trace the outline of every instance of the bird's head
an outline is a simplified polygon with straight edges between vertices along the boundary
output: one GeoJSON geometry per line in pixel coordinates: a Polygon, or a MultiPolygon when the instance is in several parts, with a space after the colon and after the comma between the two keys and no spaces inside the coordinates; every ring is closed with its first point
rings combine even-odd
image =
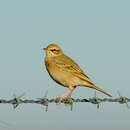
{"type": "Polygon", "coordinates": [[[62,54],[62,50],[61,49],[58,45],[54,44],[52,44],[48,45],[46,48],[42,48],[46,51],[46,55],[49,56],[57,56],[62,54]]]}

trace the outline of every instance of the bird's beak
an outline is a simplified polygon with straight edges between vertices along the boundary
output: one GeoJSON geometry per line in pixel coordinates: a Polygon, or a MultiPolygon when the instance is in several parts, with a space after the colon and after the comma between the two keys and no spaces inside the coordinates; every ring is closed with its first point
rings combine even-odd
{"type": "Polygon", "coordinates": [[[48,48],[44,48],[42,49],[46,51],[47,49],[48,48]]]}

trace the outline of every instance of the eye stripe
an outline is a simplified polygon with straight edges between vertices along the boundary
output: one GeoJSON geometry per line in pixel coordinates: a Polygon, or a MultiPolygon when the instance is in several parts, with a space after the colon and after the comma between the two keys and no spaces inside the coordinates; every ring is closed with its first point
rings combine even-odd
{"type": "Polygon", "coordinates": [[[51,49],[51,51],[56,51],[56,49],[51,49]]]}

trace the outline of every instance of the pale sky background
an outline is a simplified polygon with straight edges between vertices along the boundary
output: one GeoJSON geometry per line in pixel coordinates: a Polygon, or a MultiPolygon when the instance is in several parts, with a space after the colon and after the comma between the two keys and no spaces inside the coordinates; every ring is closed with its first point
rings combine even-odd
{"type": "MultiPolygon", "coordinates": [[[[117,91],[119,89],[122,95],[130,98],[130,87],[129,83],[130,79],[130,0],[20,0],[0,0],[0,98],[11,99],[14,93],[18,96],[23,93],[26,93],[23,99],[35,99],[43,96],[44,92],[48,89],[48,98],[55,98],[67,90],[66,89],[55,83],[49,76],[45,68],[44,61],[45,53],[41,51],[41,48],[46,46],[51,43],[57,43],[62,48],[65,53],[77,62],[88,76],[99,86],[114,96],[112,98],[118,98],[117,91]]],[[[70,108],[63,105],[57,106],[54,104],[49,104],[49,111],[45,113],[45,107],[38,105],[22,104],[16,109],[14,111],[11,105],[4,105],[0,104],[0,120],[11,124],[14,126],[5,126],[1,121],[0,126],[0,130],[44,130],[42,129],[51,130],[49,129],[58,130],[62,129],[65,130],[72,129],[95,130],[107,130],[111,128],[111,130],[130,129],[130,110],[127,109],[125,105],[121,105],[118,103],[102,103],[99,110],[95,105],[86,103],[77,103],[72,107],[74,107],[71,113],[70,108]]],[[[88,88],[78,87],[71,97],[75,98],[92,98],[94,95],[94,90],[88,88]]],[[[102,98],[107,98],[104,94],[98,92],[98,96],[102,98]]]]}

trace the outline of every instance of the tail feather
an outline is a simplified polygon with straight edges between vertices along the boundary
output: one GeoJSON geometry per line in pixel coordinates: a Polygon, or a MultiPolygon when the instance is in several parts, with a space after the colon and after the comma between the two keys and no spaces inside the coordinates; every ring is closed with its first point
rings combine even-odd
{"type": "Polygon", "coordinates": [[[89,86],[87,87],[93,88],[105,94],[110,97],[113,97],[111,95],[102,89],[94,85],[93,86],[89,86]]]}

